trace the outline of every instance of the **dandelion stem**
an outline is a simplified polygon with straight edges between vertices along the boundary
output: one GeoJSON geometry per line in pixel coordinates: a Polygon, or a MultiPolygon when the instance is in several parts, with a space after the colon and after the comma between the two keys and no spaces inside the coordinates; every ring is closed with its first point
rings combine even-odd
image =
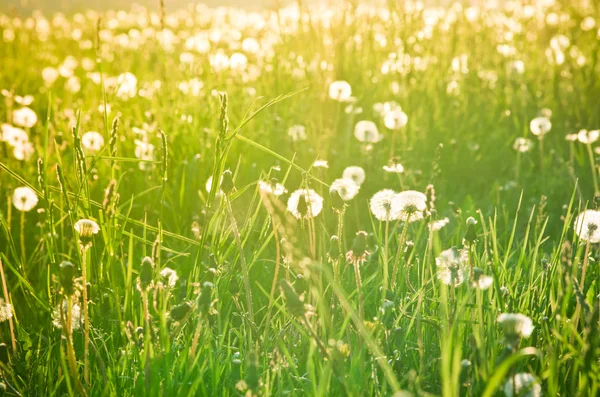
{"type": "Polygon", "coordinates": [[[87,289],[87,270],[86,272],[87,264],[87,251],[89,247],[84,247],[82,250],[82,282],[83,292],[82,290],[84,325],[84,379],[87,386],[89,387],[89,323],[88,312],[87,289]]]}
{"type": "Polygon", "coordinates": [[[588,261],[590,246],[591,244],[589,239],[587,240],[583,261],[581,278],[580,281],[580,285],[583,292],[584,289],[584,285],[588,261]]]}
{"type": "Polygon", "coordinates": [[[396,257],[394,261],[393,271],[392,276],[392,289],[395,290],[396,286],[398,271],[399,264],[400,258],[405,241],[407,233],[408,226],[410,222],[411,213],[409,213],[403,228],[399,242],[396,257]]]}
{"type": "Polygon", "coordinates": [[[385,223],[384,246],[383,259],[383,296],[382,300],[385,301],[386,293],[388,288],[389,280],[389,255],[388,251],[389,247],[389,220],[386,220],[385,223]]]}
{"type": "Polygon", "coordinates": [[[23,274],[25,278],[27,277],[26,268],[26,257],[25,236],[25,211],[21,211],[20,218],[20,240],[21,250],[22,262],[23,274]]]}
{"type": "Polygon", "coordinates": [[[364,305],[362,288],[362,284],[359,265],[358,261],[354,260],[353,263],[354,268],[357,287],[357,290],[359,302],[359,315],[362,322],[364,319],[364,305]]]}
{"type": "MultiPolygon", "coordinates": [[[[4,298],[7,303],[12,303],[9,298],[6,280],[2,261],[0,258],[0,274],[2,281],[2,285],[4,298]]],[[[17,349],[16,339],[14,332],[14,326],[13,321],[11,316],[8,319],[11,336],[12,347],[13,349],[13,353],[16,353],[17,349]]]]}
{"type": "Polygon", "coordinates": [[[281,253],[279,238],[277,230],[277,225],[274,218],[271,216],[273,227],[274,238],[276,247],[276,251],[275,266],[272,284],[269,297],[269,302],[265,324],[266,328],[265,333],[263,340],[267,340],[271,328],[270,326],[271,312],[274,301],[274,299],[278,278],[280,265],[281,253]]]}

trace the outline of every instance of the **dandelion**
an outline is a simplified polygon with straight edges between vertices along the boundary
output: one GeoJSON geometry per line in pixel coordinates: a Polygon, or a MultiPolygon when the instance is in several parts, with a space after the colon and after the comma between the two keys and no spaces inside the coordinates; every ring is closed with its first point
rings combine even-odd
{"type": "Polygon", "coordinates": [[[330,84],[329,89],[329,94],[330,98],[340,102],[344,102],[348,101],[351,97],[352,93],[352,89],[349,83],[345,81],[335,81],[330,84]]]}
{"type": "Polygon", "coordinates": [[[398,108],[391,111],[387,113],[384,117],[384,125],[389,129],[395,131],[399,130],[405,127],[408,121],[408,117],[402,110],[398,108]]]}
{"type": "Polygon", "coordinates": [[[13,309],[12,305],[7,302],[2,298],[0,298],[0,323],[8,320],[12,318],[13,316],[13,309]]]}
{"type": "Polygon", "coordinates": [[[330,187],[330,192],[337,192],[343,201],[347,201],[352,200],[358,193],[360,188],[352,179],[340,178],[333,181],[330,187]]]}
{"type": "Polygon", "coordinates": [[[513,149],[520,153],[528,152],[533,146],[533,142],[529,139],[521,137],[517,137],[513,145],[513,149]]]}
{"type": "Polygon", "coordinates": [[[90,246],[94,235],[96,235],[100,230],[99,225],[95,222],[91,220],[87,219],[80,219],[75,223],[74,228],[77,232],[79,236],[79,240],[82,245],[82,247],[87,248],[90,246]]]}
{"type": "MultiPolygon", "coordinates": [[[[210,193],[212,186],[213,178],[211,175],[207,180],[205,186],[207,193],[210,193]]],[[[219,179],[219,189],[218,189],[216,194],[217,196],[221,196],[223,193],[223,192],[220,188],[221,184],[223,180],[223,176],[221,174],[221,176],[219,179]]]]}
{"type": "Polygon", "coordinates": [[[329,168],[328,161],[324,160],[315,160],[312,166],[314,168],[322,168],[327,169],[329,168]]]}
{"type": "Polygon", "coordinates": [[[510,377],[510,378],[505,384],[503,390],[506,397],[541,397],[542,393],[541,386],[535,377],[529,373],[518,373],[510,377]]]}
{"type": "Polygon", "coordinates": [[[493,283],[493,277],[484,274],[482,269],[474,266],[473,271],[472,287],[482,290],[486,290],[490,288],[493,283]]]}
{"type": "Polygon", "coordinates": [[[395,195],[392,201],[392,212],[398,214],[398,219],[408,222],[414,222],[423,219],[425,211],[427,207],[427,198],[425,194],[417,191],[410,190],[401,192],[395,195]]]}
{"type": "Polygon", "coordinates": [[[275,181],[268,182],[266,181],[259,181],[258,184],[260,191],[267,193],[272,194],[277,197],[287,192],[287,190],[284,185],[275,181]]]}
{"type": "Polygon", "coordinates": [[[169,288],[173,288],[175,286],[178,279],[178,276],[176,271],[168,267],[165,267],[162,271],[161,269],[160,275],[166,279],[167,279],[167,284],[169,288]]]}
{"type": "Polygon", "coordinates": [[[38,120],[37,114],[31,109],[27,107],[24,107],[19,109],[14,110],[12,114],[12,119],[14,124],[20,127],[28,128],[32,128],[36,124],[38,120]]]}
{"type": "Polygon", "coordinates": [[[550,121],[547,117],[542,116],[533,119],[530,123],[530,129],[531,133],[541,139],[551,130],[552,125],[550,121]]]}
{"type": "Polygon", "coordinates": [[[594,210],[586,210],[579,214],[575,220],[574,224],[574,228],[576,233],[582,241],[593,243],[597,243],[600,242],[600,211],[594,210]]]}
{"type": "Polygon", "coordinates": [[[135,97],[137,93],[137,80],[136,76],[129,72],[127,72],[118,76],[117,81],[117,88],[116,95],[120,98],[126,100],[130,99],[135,97]]]}
{"type": "Polygon", "coordinates": [[[323,198],[312,189],[298,189],[291,194],[288,200],[287,207],[288,211],[292,213],[292,215],[298,219],[308,219],[316,216],[323,210],[323,198]]]}
{"type": "Polygon", "coordinates": [[[383,139],[383,135],[380,135],[376,124],[371,121],[363,120],[358,122],[355,126],[354,133],[355,138],[360,142],[365,143],[375,143],[380,141],[383,139]]]}
{"type": "Polygon", "coordinates": [[[389,189],[385,189],[378,192],[371,198],[370,203],[370,208],[371,212],[378,220],[383,221],[389,221],[396,220],[398,215],[392,209],[392,202],[396,196],[396,192],[389,189]]]}
{"type": "Polygon", "coordinates": [[[587,130],[583,129],[578,132],[577,136],[577,140],[582,143],[585,144],[591,144],[597,141],[600,137],[600,130],[587,130]]]}
{"type": "Polygon", "coordinates": [[[442,219],[436,220],[430,223],[429,227],[430,231],[435,232],[440,230],[444,227],[449,223],[449,217],[448,219],[447,217],[442,219]]]}
{"type": "MultiPolygon", "coordinates": [[[[53,311],[52,316],[52,320],[53,326],[59,329],[63,329],[63,321],[67,322],[66,321],[67,316],[68,312],[68,299],[63,299],[61,303],[59,303],[53,311]]],[[[71,326],[70,333],[81,328],[82,320],[82,311],[80,305],[76,303],[73,303],[71,309],[71,326]]]]}
{"type": "Polygon", "coordinates": [[[28,212],[32,210],[38,203],[38,199],[37,195],[34,190],[28,187],[20,187],[15,189],[12,200],[14,205],[16,209],[22,212],[28,212]]]}
{"type": "Polygon", "coordinates": [[[468,252],[465,250],[458,250],[455,246],[442,252],[436,259],[436,265],[438,269],[437,274],[438,279],[447,285],[450,285],[456,287],[461,285],[465,280],[466,276],[468,276],[468,252]]]}
{"type": "Polygon", "coordinates": [[[305,140],[307,139],[307,136],[305,127],[301,125],[295,125],[291,127],[290,127],[288,131],[288,134],[294,142],[305,140]]]}
{"type": "Polygon", "coordinates": [[[389,173],[395,173],[399,174],[404,172],[404,167],[401,165],[403,164],[395,163],[393,161],[388,164],[389,165],[384,165],[383,168],[383,170],[389,173]]]}
{"type": "Polygon", "coordinates": [[[345,179],[349,179],[355,182],[356,185],[361,186],[364,181],[365,181],[366,175],[364,169],[358,166],[351,166],[344,169],[342,176],[345,179]]]}
{"type": "Polygon", "coordinates": [[[352,264],[355,272],[355,275],[359,300],[359,314],[361,319],[364,318],[364,301],[362,289],[362,284],[359,266],[365,262],[366,258],[369,253],[366,249],[366,241],[367,233],[363,231],[356,232],[356,235],[351,250],[347,252],[346,257],[348,263],[352,264]]]}
{"type": "Polygon", "coordinates": [[[139,168],[142,170],[146,170],[152,168],[152,162],[154,159],[154,154],[155,146],[145,140],[136,140],[134,141],[136,146],[135,151],[135,157],[143,161],[139,163],[139,168]]]}
{"type": "Polygon", "coordinates": [[[522,314],[504,313],[498,316],[497,321],[502,327],[506,338],[510,341],[529,337],[533,332],[534,328],[532,320],[528,317],[522,314]]]}
{"type": "Polygon", "coordinates": [[[101,150],[104,145],[104,139],[100,133],[94,131],[90,131],[85,133],[81,137],[81,142],[84,148],[89,151],[94,152],[101,150]]]}

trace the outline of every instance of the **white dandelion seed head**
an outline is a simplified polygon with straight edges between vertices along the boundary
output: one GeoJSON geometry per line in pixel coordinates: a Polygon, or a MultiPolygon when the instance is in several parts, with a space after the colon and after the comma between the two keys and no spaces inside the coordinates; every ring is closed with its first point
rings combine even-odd
{"type": "Polygon", "coordinates": [[[28,187],[19,187],[15,189],[12,199],[13,204],[17,210],[24,212],[30,211],[37,205],[38,201],[38,197],[34,190],[28,187]]]}
{"type": "Polygon", "coordinates": [[[568,134],[565,136],[565,140],[571,142],[573,142],[578,141],[579,137],[578,134],[568,134]]]}
{"type": "Polygon", "coordinates": [[[36,124],[38,120],[37,114],[31,109],[27,107],[22,107],[22,108],[14,110],[12,114],[12,119],[14,124],[20,127],[28,128],[32,128],[36,124]]]}
{"type": "Polygon", "coordinates": [[[306,140],[307,138],[306,129],[304,126],[300,125],[294,125],[288,129],[288,134],[294,142],[299,141],[306,140]]]}
{"type": "Polygon", "coordinates": [[[345,168],[343,172],[342,177],[345,179],[349,179],[353,181],[359,186],[363,185],[362,184],[365,180],[366,176],[365,172],[363,168],[358,166],[350,166],[346,168],[345,168]]]}
{"type": "Polygon", "coordinates": [[[80,219],[75,223],[74,228],[82,239],[90,239],[100,231],[100,227],[95,221],[87,219],[80,219]]]}
{"type": "Polygon", "coordinates": [[[578,132],[577,136],[577,140],[582,143],[585,144],[591,144],[597,141],[600,137],[600,130],[589,130],[583,129],[578,132]]]}
{"type": "Polygon", "coordinates": [[[307,212],[304,216],[306,218],[312,218],[318,215],[323,210],[323,198],[312,189],[299,189],[293,192],[292,192],[288,200],[287,207],[288,211],[292,213],[292,215],[300,220],[303,216],[298,210],[299,203],[301,199],[305,200],[307,207],[307,212]]]}
{"type": "Polygon", "coordinates": [[[513,149],[517,151],[518,152],[528,152],[533,146],[533,142],[529,139],[521,137],[517,137],[513,145],[513,149]]]}
{"type": "Polygon", "coordinates": [[[407,125],[408,121],[408,116],[400,109],[396,109],[389,112],[384,116],[384,123],[386,127],[391,130],[399,130],[403,128],[407,125]]]}
{"type": "Polygon", "coordinates": [[[363,120],[358,122],[355,126],[354,133],[355,138],[359,141],[365,143],[375,143],[380,141],[383,139],[383,135],[380,134],[376,124],[373,121],[363,120]]]}
{"type": "Polygon", "coordinates": [[[12,305],[7,302],[2,298],[0,298],[0,323],[8,320],[13,317],[13,309],[12,305]]]}
{"type": "Polygon", "coordinates": [[[506,397],[541,397],[542,393],[542,388],[535,376],[529,373],[517,373],[517,374],[510,376],[503,388],[506,397]],[[516,395],[512,394],[516,392],[516,395]]]}
{"type": "Polygon", "coordinates": [[[178,280],[178,276],[176,271],[168,267],[165,267],[165,268],[161,270],[160,275],[166,279],[167,279],[167,284],[169,288],[173,288],[178,280]]]}
{"type": "MultiPolygon", "coordinates": [[[[213,177],[211,175],[207,180],[205,186],[207,193],[210,193],[212,186],[213,181],[213,177]]],[[[219,187],[216,193],[217,196],[221,196],[223,193],[223,192],[220,188],[222,182],[223,176],[222,178],[222,174],[219,179],[219,187]]]]}
{"type": "Polygon", "coordinates": [[[424,216],[423,212],[427,209],[427,199],[426,195],[420,192],[412,190],[408,190],[396,194],[392,202],[392,211],[398,214],[399,219],[406,221],[413,222],[421,220],[424,216]]]}
{"type": "Polygon", "coordinates": [[[323,168],[327,169],[329,168],[328,161],[326,160],[315,160],[312,166],[314,167],[312,168],[323,168]]]}
{"type": "Polygon", "coordinates": [[[136,76],[130,72],[126,72],[118,76],[116,83],[117,83],[117,90],[116,95],[120,98],[126,100],[133,98],[137,95],[137,85],[138,81],[136,76]]]}
{"type": "Polygon", "coordinates": [[[95,131],[91,131],[84,133],[81,137],[81,143],[85,149],[91,152],[96,152],[102,149],[104,145],[104,140],[103,136],[99,133],[95,131]]]}
{"type": "Polygon", "coordinates": [[[485,275],[481,274],[477,279],[472,281],[472,287],[482,290],[486,290],[490,288],[492,286],[493,282],[493,277],[492,277],[488,275],[485,275]]]}
{"type": "Polygon", "coordinates": [[[386,165],[383,166],[383,170],[389,173],[403,173],[404,171],[404,166],[403,168],[402,164],[396,163],[391,162],[390,164],[386,165]]]}
{"type": "Polygon", "coordinates": [[[530,123],[530,130],[532,134],[541,138],[545,135],[551,130],[552,124],[548,117],[541,116],[533,119],[530,123]]]}
{"type": "Polygon", "coordinates": [[[574,224],[574,228],[576,233],[581,240],[592,243],[596,243],[600,242],[600,211],[594,210],[585,210],[576,217],[574,224]]]}
{"type": "Polygon", "coordinates": [[[342,200],[347,201],[351,200],[358,194],[360,187],[351,179],[341,178],[334,180],[330,186],[330,192],[336,191],[342,199],[342,200]]]}
{"type": "Polygon", "coordinates": [[[384,189],[374,194],[370,201],[370,208],[371,212],[378,220],[383,221],[392,221],[398,219],[398,214],[393,211],[392,206],[392,202],[396,196],[396,192],[390,189],[384,189]]]}
{"type": "MultiPolygon", "coordinates": [[[[63,298],[62,302],[57,305],[53,311],[52,316],[52,322],[54,326],[58,329],[63,329],[63,321],[67,324],[68,312],[68,300],[63,298]]],[[[82,313],[80,305],[77,303],[73,303],[71,310],[71,332],[80,329],[82,322],[82,313]]]]}
{"type": "Polygon", "coordinates": [[[525,338],[529,337],[533,333],[534,328],[532,320],[528,317],[522,314],[503,313],[498,316],[497,321],[502,327],[506,336],[510,338],[514,337],[525,338]]]}
{"type": "Polygon", "coordinates": [[[329,94],[330,98],[340,102],[346,102],[351,98],[352,94],[352,90],[351,86],[348,82],[344,81],[335,81],[330,84],[329,89],[329,94]]]}
{"type": "Polygon", "coordinates": [[[469,275],[468,264],[468,254],[467,250],[459,250],[454,247],[443,251],[442,251],[438,257],[436,258],[437,274],[438,279],[447,285],[454,286],[458,286],[462,284],[469,275]]]}
{"type": "Polygon", "coordinates": [[[258,185],[260,190],[266,193],[273,194],[273,195],[278,197],[287,192],[287,189],[280,183],[273,183],[265,181],[259,181],[258,185]]]}
{"type": "Polygon", "coordinates": [[[449,218],[445,218],[433,221],[429,226],[430,230],[435,232],[440,230],[444,227],[449,223],[449,218]]]}

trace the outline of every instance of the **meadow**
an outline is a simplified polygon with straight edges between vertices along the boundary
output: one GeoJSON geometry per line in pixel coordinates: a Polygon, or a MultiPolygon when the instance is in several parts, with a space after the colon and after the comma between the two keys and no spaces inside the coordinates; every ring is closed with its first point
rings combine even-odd
{"type": "Polygon", "coordinates": [[[0,395],[22,396],[600,396],[600,210],[600,145],[600,3],[592,0],[556,0],[483,2],[478,6],[455,3],[438,8],[414,1],[299,3],[256,10],[195,5],[169,12],[159,0],[153,9],[122,3],[123,10],[21,15],[16,10],[0,16],[0,395]]]}

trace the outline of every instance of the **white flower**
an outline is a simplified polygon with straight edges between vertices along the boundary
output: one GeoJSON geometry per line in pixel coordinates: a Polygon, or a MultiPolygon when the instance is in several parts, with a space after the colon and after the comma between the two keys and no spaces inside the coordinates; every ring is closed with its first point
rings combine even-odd
{"type": "Polygon", "coordinates": [[[300,125],[295,125],[291,127],[290,127],[288,131],[288,135],[292,138],[292,140],[296,142],[297,141],[306,140],[307,138],[306,130],[304,126],[300,125]]]}
{"type": "Polygon", "coordinates": [[[75,223],[74,228],[79,235],[80,240],[84,242],[91,241],[92,237],[97,234],[100,230],[99,225],[95,221],[87,219],[80,219],[75,223]]]}
{"type": "Polygon", "coordinates": [[[38,201],[37,195],[34,190],[28,187],[20,187],[15,189],[12,199],[13,203],[16,209],[23,212],[27,212],[31,210],[37,205],[38,201]]]}
{"type": "Polygon", "coordinates": [[[26,128],[32,128],[37,122],[38,118],[35,112],[31,109],[27,107],[25,107],[18,109],[14,110],[12,114],[13,122],[15,125],[26,128]]]}
{"type": "Polygon", "coordinates": [[[99,133],[94,131],[90,131],[83,134],[81,138],[81,142],[84,148],[92,152],[96,152],[102,149],[104,145],[104,140],[103,136],[99,133]]]}
{"type": "Polygon", "coordinates": [[[406,126],[408,121],[408,116],[400,109],[396,109],[389,112],[384,116],[384,123],[387,128],[391,130],[399,130],[406,126]]]}
{"type": "Polygon", "coordinates": [[[13,309],[12,305],[7,302],[2,298],[0,298],[0,323],[8,320],[13,317],[13,309]]]}
{"type": "Polygon", "coordinates": [[[360,187],[352,179],[340,178],[333,181],[330,187],[330,192],[337,191],[342,200],[348,201],[354,198],[358,194],[360,187]]]}
{"type": "Polygon", "coordinates": [[[392,202],[392,211],[398,215],[399,219],[412,222],[420,220],[423,218],[423,213],[427,207],[427,199],[426,195],[420,192],[412,190],[397,193],[392,202]]]}
{"type": "Polygon", "coordinates": [[[117,88],[116,95],[120,98],[125,100],[130,99],[136,96],[137,92],[137,80],[136,76],[131,73],[127,72],[118,76],[117,81],[117,88]]]}
{"type": "Polygon", "coordinates": [[[449,223],[449,217],[448,219],[447,217],[442,219],[436,220],[429,225],[429,229],[432,231],[439,231],[449,223]]]}
{"type": "Polygon", "coordinates": [[[587,144],[591,144],[597,141],[600,137],[600,130],[589,130],[581,129],[577,135],[577,139],[582,143],[587,144]]]}
{"type": "Polygon", "coordinates": [[[397,213],[394,213],[392,209],[392,202],[397,193],[390,189],[384,189],[374,194],[370,201],[370,208],[371,212],[378,220],[383,221],[392,221],[397,219],[397,213]]]}
{"type": "Polygon", "coordinates": [[[531,319],[523,314],[503,313],[498,316],[497,321],[503,328],[505,335],[509,338],[519,337],[520,338],[527,338],[533,333],[534,327],[531,319]]]}
{"type": "Polygon", "coordinates": [[[473,270],[473,274],[472,287],[482,290],[486,290],[492,286],[493,282],[493,277],[484,274],[482,269],[475,267],[473,270]]]}
{"type": "Polygon", "coordinates": [[[600,242],[600,211],[594,210],[585,210],[576,217],[574,224],[574,228],[576,233],[581,240],[592,243],[596,243],[600,242]]]}
{"type": "MultiPolygon", "coordinates": [[[[207,193],[210,193],[212,186],[213,177],[211,175],[207,180],[205,186],[207,193]]],[[[222,175],[219,180],[219,188],[216,193],[217,196],[221,196],[223,193],[223,192],[220,188],[222,181],[222,175]]]]}
{"type": "Polygon", "coordinates": [[[383,139],[383,135],[380,135],[377,127],[375,123],[371,121],[363,120],[358,122],[355,126],[354,133],[355,138],[359,141],[365,143],[375,143],[380,141],[383,139]]]}
{"type": "Polygon", "coordinates": [[[161,276],[167,279],[167,283],[168,287],[173,288],[175,285],[178,279],[178,275],[177,275],[176,271],[168,267],[165,267],[160,273],[161,276]]]}
{"type": "Polygon", "coordinates": [[[533,375],[528,373],[517,373],[517,374],[510,376],[503,389],[506,397],[541,397],[542,393],[541,385],[533,375]],[[512,394],[516,391],[516,395],[512,394]]]}
{"type": "MultiPolygon", "coordinates": [[[[61,303],[59,303],[53,311],[52,316],[52,322],[55,327],[59,329],[63,329],[63,319],[66,324],[67,320],[68,300],[64,298],[61,303]]],[[[80,328],[82,323],[82,315],[81,308],[78,303],[73,303],[71,313],[71,332],[80,328]]]]}
{"type": "Polygon", "coordinates": [[[59,73],[57,69],[52,67],[45,67],[42,71],[42,77],[46,86],[50,86],[58,79],[59,75],[59,73]]]}
{"type": "Polygon", "coordinates": [[[312,166],[315,168],[329,168],[328,162],[325,160],[315,160],[312,166]]]}
{"type": "Polygon", "coordinates": [[[272,183],[265,181],[259,181],[258,184],[260,190],[266,193],[269,193],[274,195],[275,196],[280,196],[288,191],[287,190],[282,184],[275,182],[276,183],[272,183]]]}
{"type": "MultiPolygon", "coordinates": [[[[140,159],[145,161],[139,163],[139,168],[142,170],[147,170],[152,168],[152,162],[154,159],[154,152],[155,146],[145,140],[135,140],[136,147],[135,150],[135,154],[136,158],[140,159]]],[[[144,131],[142,130],[136,129],[139,131],[144,131]]]]}
{"type": "Polygon", "coordinates": [[[300,189],[293,192],[288,199],[287,208],[292,214],[292,215],[298,219],[305,218],[311,218],[317,216],[321,211],[323,207],[323,198],[317,194],[313,189],[300,189]]]}
{"type": "Polygon", "coordinates": [[[388,165],[384,165],[383,168],[383,170],[390,173],[402,173],[404,172],[404,168],[401,164],[392,162],[388,165]]]}
{"type": "Polygon", "coordinates": [[[436,264],[438,268],[437,275],[438,279],[442,281],[445,285],[457,286],[461,285],[464,281],[469,272],[468,267],[468,252],[465,250],[458,250],[454,247],[453,247],[442,252],[436,259],[436,264]]]}
{"type": "Polygon", "coordinates": [[[17,95],[16,97],[15,95],[15,102],[16,102],[20,105],[24,106],[28,106],[32,104],[34,100],[34,98],[32,95],[28,95],[22,96],[17,95]]]}
{"type": "Polygon", "coordinates": [[[330,84],[329,89],[329,94],[330,98],[340,102],[344,102],[351,98],[352,90],[350,84],[345,81],[335,81],[330,84]]]}
{"type": "Polygon", "coordinates": [[[519,138],[516,138],[514,143],[513,146],[514,150],[518,151],[519,152],[525,152],[530,151],[533,145],[533,142],[529,139],[521,137],[517,137],[519,138]]]}
{"type": "Polygon", "coordinates": [[[551,130],[552,124],[548,118],[541,116],[543,117],[538,117],[533,119],[530,123],[530,129],[533,135],[537,136],[541,138],[551,130]]]}
{"type": "Polygon", "coordinates": [[[364,169],[358,166],[351,166],[346,168],[343,172],[342,177],[345,179],[350,179],[356,183],[359,187],[365,181],[365,177],[366,177],[364,169]]]}

